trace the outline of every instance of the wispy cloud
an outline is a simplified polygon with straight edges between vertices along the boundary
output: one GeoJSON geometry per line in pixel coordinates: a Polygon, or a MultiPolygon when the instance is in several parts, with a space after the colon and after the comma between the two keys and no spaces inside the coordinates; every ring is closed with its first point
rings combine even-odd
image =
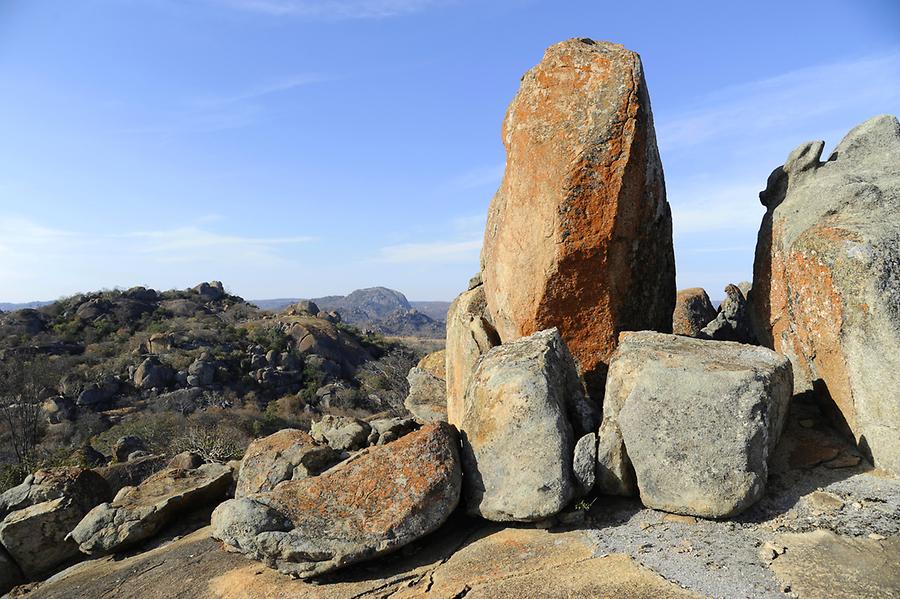
{"type": "Polygon", "coordinates": [[[258,122],[266,112],[266,103],[272,96],[288,93],[310,85],[334,80],[335,78],[313,73],[294,75],[264,83],[248,85],[244,88],[221,93],[209,93],[181,100],[177,102],[159,119],[158,123],[126,129],[121,133],[159,135],[167,137],[182,134],[212,133],[245,128],[258,122]]]}
{"type": "Polygon", "coordinates": [[[466,262],[477,260],[481,245],[481,240],[470,240],[468,241],[440,241],[424,243],[413,243],[393,245],[381,248],[375,261],[390,263],[443,263],[466,262]]]}
{"type": "Polygon", "coordinates": [[[724,139],[747,140],[788,127],[795,130],[810,122],[821,122],[828,116],[843,115],[868,106],[882,106],[882,111],[900,105],[900,50],[885,54],[797,69],[772,77],[726,88],[703,97],[691,108],[671,115],[660,113],[658,117],[658,136],[662,150],[683,149],[724,139]]]}
{"type": "Polygon", "coordinates": [[[203,272],[223,279],[226,274],[249,270],[257,271],[283,268],[296,262],[296,248],[316,241],[316,237],[302,236],[276,237],[255,237],[221,233],[196,225],[165,229],[101,234],[52,228],[21,218],[0,216],[0,288],[6,301],[53,297],[78,289],[86,289],[157,280],[169,285],[175,280],[190,280],[203,272]],[[29,296],[23,297],[17,294],[22,289],[28,290],[29,296]]]}
{"type": "Polygon", "coordinates": [[[196,98],[193,103],[200,107],[213,107],[255,101],[277,94],[288,92],[306,86],[335,79],[317,74],[299,74],[265,84],[252,86],[240,91],[229,94],[214,95],[196,98]]]}
{"type": "Polygon", "coordinates": [[[334,20],[363,19],[379,19],[406,15],[421,12],[436,5],[447,4],[449,0],[211,0],[211,1],[239,9],[277,16],[290,16],[309,19],[334,20]]]}
{"type": "Polygon", "coordinates": [[[499,184],[503,176],[505,164],[503,163],[498,164],[476,167],[457,176],[450,180],[449,187],[455,190],[468,190],[486,187],[492,187],[496,188],[499,184]]]}

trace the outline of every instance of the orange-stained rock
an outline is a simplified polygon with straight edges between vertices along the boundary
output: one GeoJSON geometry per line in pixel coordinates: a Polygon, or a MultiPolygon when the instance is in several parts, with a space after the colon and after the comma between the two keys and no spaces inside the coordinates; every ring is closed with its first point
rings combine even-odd
{"type": "Polygon", "coordinates": [[[503,343],[556,326],[584,372],[590,391],[600,397],[608,359],[616,346],[618,333],[627,330],[671,331],[675,294],[675,276],[671,215],[666,195],[647,88],[639,56],[617,44],[573,39],[550,47],[539,64],[523,76],[520,88],[507,113],[502,134],[507,156],[505,176],[489,210],[482,254],[482,272],[490,314],[503,343]]]}
{"type": "Polygon", "coordinates": [[[437,529],[455,509],[459,500],[461,481],[457,435],[448,423],[436,423],[409,434],[394,442],[364,450],[344,463],[316,477],[281,483],[273,491],[224,502],[212,515],[213,535],[231,547],[293,576],[306,578],[393,551],[437,529]]]}
{"type": "Polygon", "coordinates": [[[827,161],[820,161],[825,142],[807,142],[793,151],[783,166],[774,171],[759,199],[768,208],[759,233],[750,301],[756,335],[762,343],[789,357],[793,365],[796,392],[814,391],[878,467],[900,474],[900,302],[900,128],[896,117],[885,115],[868,120],[848,133],[827,161]]]}
{"type": "Polygon", "coordinates": [[[428,354],[421,359],[417,365],[417,367],[427,372],[436,378],[446,380],[446,350],[442,349],[428,354]]]}
{"type": "Polygon", "coordinates": [[[677,291],[675,308],[673,314],[673,334],[698,337],[704,327],[716,318],[717,313],[704,289],[700,288],[690,288],[677,291]]]}
{"type": "Polygon", "coordinates": [[[242,460],[235,492],[236,498],[254,493],[271,490],[278,484],[286,480],[297,479],[318,474],[339,460],[338,452],[327,445],[317,443],[308,433],[295,429],[284,429],[268,436],[254,441],[248,447],[242,460]]]}

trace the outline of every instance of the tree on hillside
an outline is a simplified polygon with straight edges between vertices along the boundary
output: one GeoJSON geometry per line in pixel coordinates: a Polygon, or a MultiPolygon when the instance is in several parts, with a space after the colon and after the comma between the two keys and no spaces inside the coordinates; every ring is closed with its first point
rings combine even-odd
{"type": "Polygon", "coordinates": [[[0,359],[0,424],[5,430],[3,439],[10,453],[19,465],[26,465],[32,460],[43,430],[42,400],[47,394],[47,389],[54,389],[59,380],[56,376],[57,370],[51,362],[45,358],[24,359],[16,357],[0,359]]]}

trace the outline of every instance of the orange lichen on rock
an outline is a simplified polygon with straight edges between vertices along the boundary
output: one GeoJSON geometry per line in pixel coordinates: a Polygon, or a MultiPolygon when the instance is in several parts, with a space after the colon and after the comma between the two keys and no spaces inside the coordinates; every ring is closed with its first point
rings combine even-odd
{"type": "Polygon", "coordinates": [[[484,286],[493,323],[504,342],[556,326],[584,371],[590,388],[597,393],[620,331],[642,329],[670,330],[675,297],[671,218],[664,187],[648,95],[639,56],[618,45],[588,40],[572,40],[550,47],[539,65],[524,75],[521,87],[507,113],[503,132],[508,161],[504,179],[490,206],[482,259],[484,286]]]}

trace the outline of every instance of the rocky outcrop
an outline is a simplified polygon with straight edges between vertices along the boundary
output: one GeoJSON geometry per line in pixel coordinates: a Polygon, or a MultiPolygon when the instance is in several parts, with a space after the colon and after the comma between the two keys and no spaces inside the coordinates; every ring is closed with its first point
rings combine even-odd
{"type": "Polygon", "coordinates": [[[247,449],[242,460],[235,493],[236,498],[260,492],[270,491],[283,481],[303,478],[319,474],[339,460],[339,455],[331,446],[319,444],[308,433],[295,429],[284,429],[266,437],[253,441],[247,449]]]}
{"type": "Polygon", "coordinates": [[[619,346],[611,362],[607,384],[599,452],[600,492],[629,495],[638,492],[644,505],[670,512],[707,517],[725,517],[737,514],[762,497],[767,479],[769,458],[773,453],[783,426],[792,387],[790,362],[767,348],[728,342],[718,342],[650,332],[622,333],[619,346]]]}
{"type": "Polygon", "coordinates": [[[372,428],[367,422],[354,418],[329,415],[324,415],[321,420],[313,423],[310,429],[310,434],[317,443],[325,443],[338,451],[352,451],[362,449],[368,445],[368,438],[372,428]]]}
{"type": "Polygon", "coordinates": [[[826,161],[821,161],[824,141],[805,143],[792,152],[783,166],[774,171],[759,199],[767,208],[758,238],[751,301],[756,330],[761,342],[790,358],[795,370],[795,392],[814,390],[842,426],[848,429],[878,467],[900,474],[900,365],[900,230],[900,177],[897,166],[900,156],[900,125],[896,117],[884,115],[869,120],[849,132],[826,161]]]}
{"type": "Polygon", "coordinates": [[[206,464],[194,470],[166,469],[151,476],[136,487],[126,487],[117,493],[112,502],[98,505],[85,515],[73,528],[69,537],[77,544],[80,551],[89,555],[109,553],[152,537],[179,514],[222,500],[232,482],[232,470],[227,466],[216,464],[206,464]]]}
{"type": "Polygon", "coordinates": [[[462,413],[462,405],[468,382],[476,363],[480,356],[501,343],[488,313],[483,285],[478,284],[456,298],[448,310],[445,357],[447,421],[458,427],[462,413]]]}
{"type": "Polygon", "coordinates": [[[715,318],[704,327],[697,336],[704,339],[731,341],[742,343],[755,343],[755,336],[753,332],[750,314],[744,293],[738,286],[730,284],[725,287],[726,297],[722,302],[715,318]]]}
{"type": "Polygon", "coordinates": [[[154,355],[145,359],[137,368],[134,373],[133,380],[134,385],[140,389],[145,390],[156,388],[164,388],[170,385],[174,379],[175,373],[172,368],[164,364],[154,355]]]}
{"type": "Polygon", "coordinates": [[[0,525],[0,542],[27,578],[35,578],[80,555],[77,546],[66,540],[66,535],[90,509],[109,498],[109,487],[102,478],[93,471],[74,468],[39,471],[29,477],[21,484],[0,495],[4,517],[0,525]]]}
{"type": "Polygon", "coordinates": [[[466,505],[469,512],[493,521],[537,521],[556,514],[568,504],[576,492],[572,466],[575,440],[569,417],[571,407],[582,392],[575,364],[556,328],[493,348],[479,360],[469,383],[458,428],[462,439],[466,505]]]}
{"type": "Polygon", "coordinates": [[[459,501],[461,476],[455,431],[446,422],[429,425],[390,444],[369,449],[320,476],[282,483],[272,491],[225,502],[214,511],[212,518],[212,535],[233,549],[260,560],[284,573],[303,578],[314,576],[395,550],[437,529],[449,516],[459,501]]]}
{"type": "Polygon", "coordinates": [[[717,317],[717,311],[713,306],[705,290],[701,288],[690,288],[677,291],[675,307],[673,314],[673,333],[693,337],[699,337],[702,329],[717,317]]]}
{"type": "Polygon", "coordinates": [[[671,215],[666,195],[647,89],[639,56],[617,44],[574,39],[550,47],[539,64],[523,76],[521,86],[506,115],[502,136],[507,154],[505,178],[490,205],[482,253],[482,272],[487,302],[494,325],[504,343],[555,326],[584,371],[590,393],[600,398],[608,359],[615,348],[619,330],[670,330],[675,298],[675,276],[671,215]]]}
{"type": "Polygon", "coordinates": [[[414,367],[409,372],[407,379],[409,386],[409,392],[404,402],[404,406],[419,422],[427,423],[447,420],[446,382],[420,367],[414,367]]]}

